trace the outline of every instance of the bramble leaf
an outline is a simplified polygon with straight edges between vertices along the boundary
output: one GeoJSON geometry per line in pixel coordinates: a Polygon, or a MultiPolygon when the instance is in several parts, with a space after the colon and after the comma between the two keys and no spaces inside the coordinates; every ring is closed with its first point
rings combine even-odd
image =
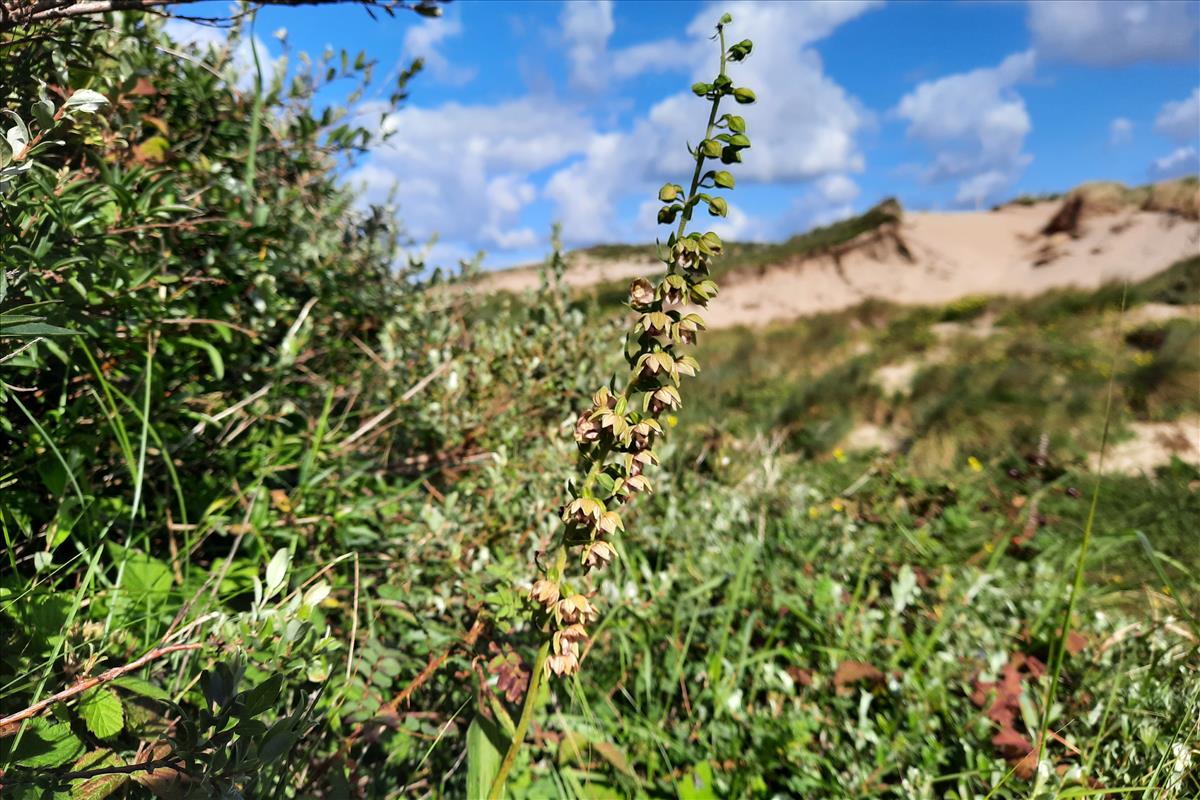
{"type": "Polygon", "coordinates": [[[30,722],[15,751],[5,753],[5,757],[12,757],[16,765],[32,768],[51,768],[58,767],[78,757],[84,750],[84,744],[71,730],[70,726],[65,722],[50,722],[43,718],[36,718],[30,722]]]}
{"type": "Polygon", "coordinates": [[[124,726],[124,710],[120,699],[110,687],[102,687],[85,692],[77,709],[88,730],[94,735],[102,739],[108,738],[120,732],[124,726]]]}

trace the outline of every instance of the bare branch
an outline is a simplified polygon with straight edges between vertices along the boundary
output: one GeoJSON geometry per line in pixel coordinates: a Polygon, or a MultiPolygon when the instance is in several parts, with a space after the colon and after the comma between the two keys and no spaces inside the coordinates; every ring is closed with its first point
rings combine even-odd
{"type": "MultiPolygon", "coordinates": [[[[115,11],[153,11],[164,7],[191,4],[199,0],[35,0],[31,2],[17,2],[13,4],[0,0],[0,32],[7,32],[30,24],[50,22],[81,17],[95,16],[115,11]]],[[[365,8],[382,10],[390,15],[399,10],[413,11],[424,16],[441,16],[440,4],[447,0],[259,0],[258,5],[292,6],[309,5],[354,4],[365,8]]]]}
{"type": "Polygon", "coordinates": [[[175,652],[199,649],[202,645],[198,643],[187,643],[152,649],[133,662],[107,670],[99,675],[82,680],[22,710],[0,719],[0,739],[15,734],[19,728],[19,723],[35,716],[56,703],[64,701],[95,687],[137,670],[152,661],[175,652]]]}

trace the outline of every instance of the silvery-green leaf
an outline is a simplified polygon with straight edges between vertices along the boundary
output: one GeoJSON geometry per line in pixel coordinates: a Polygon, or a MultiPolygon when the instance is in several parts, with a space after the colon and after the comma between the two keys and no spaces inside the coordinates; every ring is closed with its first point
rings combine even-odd
{"type": "Polygon", "coordinates": [[[100,93],[89,89],[81,89],[75,91],[67,100],[64,106],[67,111],[79,111],[85,113],[95,113],[100,107],[109,103],[108,99],[100,93]]]}
{"type": "Polygon", "coordinates": [[[290,558],[287,548],[280,548],[273,556],[266,569],[266,594],[269,598],[280,588],[285,580],[290,558]]]}
{"type": "Polygon", "coordinates": [[[19,115],[8,109],[0,109],[0,113],[8,117],[16,124],[6,132],[6,137],[10,145],[14,151],[19,151],[25,147],[29,142],[31,137],[28,128],[19,115]]]}

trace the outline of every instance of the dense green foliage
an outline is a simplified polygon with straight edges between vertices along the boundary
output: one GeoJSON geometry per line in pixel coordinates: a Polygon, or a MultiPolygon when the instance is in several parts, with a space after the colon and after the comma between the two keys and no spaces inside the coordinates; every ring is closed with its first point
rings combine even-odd
{"type": "MultiPolygon", "coordinates": [[[[154,657],[119,677],[0,727],[4,796],[469,797],[466,752],[507,747],[503,719],[518,712],[540,634],[523,621],[529,566],[556,532],[576,410],[619,359],[617,326],[557,286],[564,262],[550,258],[543,290],[524,297],[485,297],[407,257],[391,209],[362,208],[337,182],[338,170],[376,134],[312,103],[325,80],[365,81],[372,66],[351,57],[263,78],[263,93],[238,89],[228,52],[167,52],[154,24],[139,17],[62,38],[4,41],[0,102],[43,138],[0,195],[0,531],[0,720],[106,669],[154,657]],[[100,92],[107,104],[42,125],[39,78],[54,109],[82,89],[100,92]]],[[[836,797],[945,798],[1082,796],[1108,787],[1151,798],[1199,794],[1196,540],[1200,473],[1178,461],[1153,476],[1095,479],[1086,467],[1109,417],[1118,440],[1130,420],[1170,420],[1197,412],[1197,323],[1190,317],[1116,328],[1121,289],[1014,301],[977,298],[941,310],[869,306],[766,330],[716,332],[700,353],[706,368],[660,452],[667,476],[628,518],[619,558],[595,587],[604,608],[579,674],[536,697],[542,712],[509,780],[509,797],[836,797]],[[907,453],[842,452],[845,434],[864,421],[905,431],[907,453]],[[908,392],[887,393],[871,378],[880,366],[922,358],[908,392]],[[1062,627],[1067,591],[1085,530],[1092,536],[1068,637],[1062,627]],[[1046,716],[1046,773],[1032,776],[1027,756],[1046,716]],[[938,331],[988,320],[991,335],[942,340],[938,331]],[[1060,682],[1045,669],[1065,643],[1060,682]],[[1100,493],[1095,526],[1086,523],[1091,492],[1100,493]]],[[[1127,292],[1125,305],[1196,303],[1196,259],[1127,292]]],[[[834,244],[845,228],[801,240],[834,244]]]]}
{"type": "MultiPolygon", "coordinates": [[[[128,663],[160,643],[199,642],[205,646],[151,664],[155,693],[119,690],[127,711],[114,732],[88,737],[86,702],[55,707],[60,723],[37,722],[4,739],[3,767],[23,782],[37,777],[21,768],[68,767],[86,748],[119,762],[163,734],[181,759],[209,762],[208,790],[236,784],[252,795],[321,784],[345,770],[338,746],[425,664],[470,626],[488,592],[510,583],[488,572],[492,540],[518,561],[552,492],[527,449],[553,431],[596,367],[579,360],[591,331],[550,292],[503,315],[504,326],[472,324],[477,298],[441,287],[420,262],[395,272],[398,242],[388,209],[359,210],[336,182],[334,166],[366,143],[369,132],[345,126],[337,111],[313,112],[310,97],[326,76],[324,64],[267,85],[261,107],[204,63],[217,53],[178,57],[146,45],[160,35],[128,19],[117,32],[87,31],[66,71],[52,68],[64,56],[47,40],[20,45],[33,70],[6,59],[6,105],[28,117],[42,75],[52,96],[87,86],[110,100],[100,113],[64,122],[0,201],[5,218],[5,309],[73,333],[17,328],[11,313],[3,358],[3,567],[0,714],[15,712],[87,673],[128,663]],[[193,715],[217,699],[194,679],[218,661],[237,663],[243,689],[274,673],[286,679],[254,713],[302,744],[263,755],[259,720],[235,709],[240,725],[224,731],[193,715]],[[195,724],[186,736],[174,727],[181,713],[195,724]],[[70,745],[44,752],[60,733],[70,745]]],[[[421,727],[442,725],[417,716],[380,755],[393,765],[374,776],[399,786],[419,771],[421,727]]],[[[371,65],[332,66],[328,79],[361,80],[371,65]]]]}

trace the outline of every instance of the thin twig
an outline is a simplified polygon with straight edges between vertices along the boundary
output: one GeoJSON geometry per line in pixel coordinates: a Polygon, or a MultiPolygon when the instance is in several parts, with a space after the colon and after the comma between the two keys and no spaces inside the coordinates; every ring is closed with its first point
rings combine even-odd
{"type": "MultiPolygon", "coordinates": [[[[387,408],[375,415],[361,426],[341,443],[340,449],[344,450],[356,441],[371,431],[398,408],[398,403],[387,408]]],[[[400,403],[407,402],[452,365],[454,361],[447,361],[419,381],[401,395],[400,403]]]]}
{"type": "Polygon", "coordinates": [[[193,436],[197,436],[203,432],[207,423],[210,422],[215,423],[236,412],[265,395],[273,387],[274,383],[268,383],[249,396],[214,416],[210,417],[206,420],[200,422],[192,428],[190,432],[193,436]]]}
{"type": "Polygon", "coordinates": [[[35,716],[49,707],[95,687],[111,681],[128,673],[139,669],[152,661],[175,652],[195,650],[202,647],[200,643],[187,643],[152,649],[139,658],[128,664],[112,668],[97,676],[87,678],[22,710],[0,719],[0,738],[12,735],[19,727],[18,723],[35,716]]]}
{"type": "Polygon", "coordinates": [[[25,351],[36,345],[43,340],[44,337],[39,336],[29,341],[13,352],[0,358],[0,365],[16,357],[25,351]]]}
{"type": "Polygon", "coordinates": [[[257,340],[259,336],[257,332],[243,326],[223,320],[204,318],[166,318],[157,320],[161,324],[183,325],[202,324],[208,324],[222,326],[235,330],[247,336],[253,340],[257,340]]]}

